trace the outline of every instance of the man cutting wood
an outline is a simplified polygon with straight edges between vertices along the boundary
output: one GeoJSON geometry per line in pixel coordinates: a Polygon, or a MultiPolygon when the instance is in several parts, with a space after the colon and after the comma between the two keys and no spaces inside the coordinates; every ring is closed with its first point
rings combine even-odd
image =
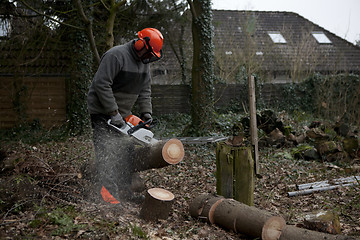
{"type": "Polygon", "coordinates": [[[116,46],[107,51],[102,57],[100,63],[89,90],[87,99],[88,105],[88,110],[90,114],[93,132],[93,139],[95,150],[95,158],[96,172],[94,181],[97,185],[97,190],[105,201],[117,204],[121,199],[135,201],[139,200],[134,194],[131,188],[131,181],[133,173],[132,154],[134,150],[134,144],[129,137],[112,130],[107,123],[108,121],[113,125],[119,128],[123,128],[125,124],[124,119],[132,114],[131,111],[136,101],[141,114],[140,118],[149,123],[152,121],[151,87],[150,70],[149,63],[156,61],[162,58],[163,37],[160,31],[154,28],[146,28],[138,32],[138,38],[123,45],[116,46]]]}

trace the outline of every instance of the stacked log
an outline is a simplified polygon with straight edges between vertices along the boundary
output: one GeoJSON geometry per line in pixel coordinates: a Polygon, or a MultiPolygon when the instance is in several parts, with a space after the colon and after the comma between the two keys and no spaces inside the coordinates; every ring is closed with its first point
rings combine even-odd
{"type": "Polygon", "coordinates": [[[280,239],[284,240],[311,239],[345,240],[356,239],[354,238],[342,235],[335,235],[317,232],[305,229],[298,228],[290,225],[287,225],[283,217],[274,215],[269,212],[258,209],[239,202],[233,199],[227,199],[220,196],[208,194],[204,194],[197,197],[190,203],[189,208],[190,215],[194,218],[203,219],[212,224],[215,224],[227,230],[229,230],[256,238],[260,238],[264,240],[276,240],[280,239]]]}

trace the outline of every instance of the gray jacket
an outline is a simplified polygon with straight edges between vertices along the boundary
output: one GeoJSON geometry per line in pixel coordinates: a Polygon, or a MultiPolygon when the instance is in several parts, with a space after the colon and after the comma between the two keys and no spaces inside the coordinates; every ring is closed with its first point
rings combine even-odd
{"type": "Polygon", "coordinates": [[[150,64],[143,64],[136,54],[133,48],[134,40],[123,45],[115,46],[109,50],[102,56],[99,67],[94,77],[88,93],[87,101],[88,105],[89,114],[107,114],[116,110],[124,117],[125,117],[131,114],[131,110],[136,101],[139,105],[140,111],[142,113],[152,113],[151,95],[150,64]]]}

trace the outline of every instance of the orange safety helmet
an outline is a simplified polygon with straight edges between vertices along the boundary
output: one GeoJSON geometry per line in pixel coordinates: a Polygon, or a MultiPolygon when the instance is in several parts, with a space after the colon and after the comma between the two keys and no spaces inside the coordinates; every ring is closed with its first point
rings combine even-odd
{"type": "Polygon", "coordinates": [[[157,60],[159,60],[162,56],[163,36],[160,31],[154,28],[146,28],[138,32],[138,36],[139,38],[135,43],[135,48],[137,51],[141,51],[144,47],[148,50],[144,57],[145,58],[149,59],[149,62],[157,60]],[[148,56],[153,55],[150,57],[148,56]]]}

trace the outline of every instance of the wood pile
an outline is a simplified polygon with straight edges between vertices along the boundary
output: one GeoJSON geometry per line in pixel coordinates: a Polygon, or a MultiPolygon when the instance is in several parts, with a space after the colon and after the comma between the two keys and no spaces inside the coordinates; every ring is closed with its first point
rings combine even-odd
{"type": "MultiPolygon", "coordinates": [[[[259,141],[259,147],[275,147],[279,148],[285,146],[294,148],[293,154],[295,158],[309,160],[318,160],[330,162],[340,161],[355,162],[360,160],[360,145],[359,141],[360,137],[358,131],[352,128],[347,124],[343,122],[327,123],[319,121],[313,121],[308,126],[304,126],[301,132],[296,132],[288,125],[286,125],[284,118],[281,114],[277,115],[273,110],[264,110],[257,114],[257,122],[258,128],[262,130],[265,134],[259,141]]],[[[250,125],[248,117],[241,119],[242,128],[249,132],[250,125]]]]}

